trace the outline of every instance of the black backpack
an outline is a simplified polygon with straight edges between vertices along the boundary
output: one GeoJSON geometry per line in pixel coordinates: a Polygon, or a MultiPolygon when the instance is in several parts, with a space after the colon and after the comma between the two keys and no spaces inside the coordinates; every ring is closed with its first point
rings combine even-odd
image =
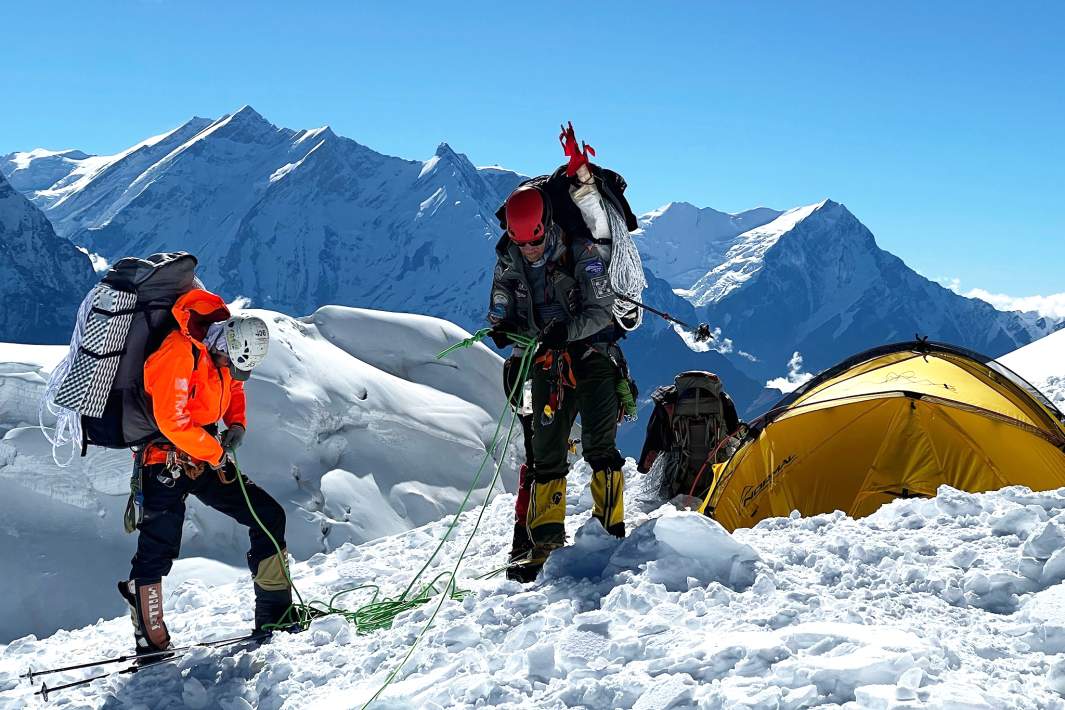
{"type": "Polygon", "coordinates": [[[728,454],[722,442],[735,431],[739,424],[734,405],[724,390],[721,380],[713,373],[702,371],[688,371],[676,375],[674,385],[659,387],[650,395],[656,406],[648,424],[647,437],[637,468],[646,474],[660,453],[665,453],[661,495],[667,500],[679,495],[704,496],[712,481],[712,464],[726,461],[728,454]]]}
{"type": "Polygon", "coordinates": [[[72,342],[73,359],[63,373],[58,367],[55,373],[63,378],[53,399],[54,403],[80,415],[82,456],[89,444],[109,448],[127,448],[143,444],[160,436],[149,399],[144,389],[144,363],[177,325],[170,310],[180,296],[199,285],[195,277],[196,257],[184,252],[154,254],[145,259],[130,257],[117,261],[90,293],[82,307],[72,342]]]}
{"type": "MultiPolygon", "coordinates": [[[[679,454],[679,467],[683,485],[688,487],[682,492],[687,493],[705,464],[716,463],[724,460],[719,443],[730,433],[725,422],[722,394],[724,389],[719,378],[712,373],[700,371],[688,371],[675,376],[677,395],[671,417],[675,448],[679,454]],[[711,453],[715,453],[714,461],[706,462],[711,453]]],[[[706,472],[702,471],[702,478],[707,478],[706,472]]]]}

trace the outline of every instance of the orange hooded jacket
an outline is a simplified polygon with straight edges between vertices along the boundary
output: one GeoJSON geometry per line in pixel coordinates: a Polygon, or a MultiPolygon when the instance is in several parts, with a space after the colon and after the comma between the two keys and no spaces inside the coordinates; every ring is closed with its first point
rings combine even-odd
{"type": "MultiPolygon", "coordinates": [[[[176,447],[194,459],[218,466],[225,456],[221,444],[203,427],[216,424],[221,418],[227,426],[238,424],[246,428],[246,401],[242,382],[232,379],[228,368],[216,366],[203,341],[209,325],[230,318],[229,310],[219,296],[201,289],[194,289],[179,298],[171,310],[180,328],[167,336],[158,350],[147,359],[144,369],[145,388],[151,399],[154,416],[161,433],[176,447]]],[[[145,452],[144,464],[162,463],[166,458],[166,451],[150,445],[145,452]]]]}

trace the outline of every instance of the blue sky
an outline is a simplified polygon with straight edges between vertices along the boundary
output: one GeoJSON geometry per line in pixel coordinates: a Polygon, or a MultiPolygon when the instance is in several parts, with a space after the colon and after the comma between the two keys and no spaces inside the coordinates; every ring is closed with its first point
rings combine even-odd
{"type": "Polygon", "coordinates": [[[847,205],[875,234],[880,244],[929,277],[958,278],[961,291],[979,287],[992,293],[1026,296],[1065,293],[1065,127],[1065,2],[923,2],[567,3],[304,3],[116,0],[109,2],[4,3],[0,10],[5,61],[0,76],[0,153],[37,147],[113,152],[179,124],[193,115],[215,117],[248,103],[277,125],[299,128],[324,125],[382,152],[423,160],[444,140],[479,164],[499,163],[526,173],[544,172],[561,162],[556,126],[567,118],[598,151],[600,161],[625,174],[637,212],[679,199],[732,212],[764,204],[781,209],[830,197],[847,205]]]}

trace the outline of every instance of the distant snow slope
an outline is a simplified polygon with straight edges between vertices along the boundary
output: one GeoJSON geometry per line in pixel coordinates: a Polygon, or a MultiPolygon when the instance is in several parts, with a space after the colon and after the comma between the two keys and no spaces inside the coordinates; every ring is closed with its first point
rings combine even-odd
{"type": "MultiPolygon", "coordinates": [[[[242,469],[285,505],[288,515],[288,548],[299,560],[339,546],[408,530],[455,510],[471,482],[503,407],[500,358],[480,344],[438,362],[434,354],[468,334],[453,324],[432,318],[329,306],[299,320],[268,311],[252,311],[268,321],[271,331],[271,352],[248,384],[249,430],[239,458],[242,469]]],[[[130,453],[95,449],[64,470],[54,466],[50,446],[35,426],[37,403],[49,370],[62,358],[65,347],[31,347],[0,344],[0,499],[0,529],[11,543],[0,546],[0,569],[19,572],[0,576],[0,593],[8,612],[0,616],[0,640],[30,632],[47,633],[122,611],[113,582],[127,574],[136,539],[122,531],[122,514],[129,488],[130,453]]],[[[228,519],[190,500],[182,548],[183,555],[216,559],[242,569],[247,536],[228,519]]],[[[513,488],[521,432],[504,464],[504,482],[513,488]]],[[[479,500],[487,493],[487,473],[477,488],[479,500]]]]}
{"type": "MultiPolygon", "coordinates": [[[[460,572],[459,586],[472,592],[463,602],[447,602],[398,677],[373,708],[746,708],[772,710],[822,707],[871,708],[1062,709],[1065,690],[1065,551],[1065,493],[1034,494],[1018,488],[977,496],[943,488],[937,499],[897,501],[859,522],[837,513],[806,519],[771,519],[732,535],[697,513],[629,508],[627,540],[610,539],[589,516],[588,469],[579,463],[571,473],[568,526],[576,544],[551,558],[540,580],[530,585],[477,576],[500,566],[509,545],[512,497],[500,495],[492,502],[460,572]]],[[[55,696],[76,707],[360,707],[379,689],[432,613],[434,602],[399,616],[393,628],[361,637],[339,617],[320,619],[303,635],[282,634],[258,649],[228,654],[205,650],[132,676],[119,676],[55,696]]],[[[378,584],[384,594],[397,594],[409,583],[445,530],[444,520],[410,532],[315,557],[294,567],[296,584],[308,598],[323,599],[357,585],[378,584]]],[[[130,646],[129,620],[121,617],[38,641],[31,637],[0,647],[0,705],[23,708],[34,688],[16,677],[30,666],[38,668],[125,652],[130,646]]],[[[239,634],[251,626],[251,590],[248,577],[215,589],[190,581],[165,604],[168,623],[177,643],[239,634]]],[[[450,570],[473,527],[474,513],[467,513],[426,577],[450,570]]],[[[350,610],[371,600],[368,589],[341,597],[350,610]]],[[[628,463],[628,500],[638,498],[641,480],[628,463]]],[[[87,669],[51,677],[51,684],[81,678],[104,669],[87,669]]]]}
{"type": "Polygon", "coordinates": [[[1065,328],[1023,347],[1001,358],[1001,362],[1037,387],[1061,409],[1065,412],[1065,328]]]}

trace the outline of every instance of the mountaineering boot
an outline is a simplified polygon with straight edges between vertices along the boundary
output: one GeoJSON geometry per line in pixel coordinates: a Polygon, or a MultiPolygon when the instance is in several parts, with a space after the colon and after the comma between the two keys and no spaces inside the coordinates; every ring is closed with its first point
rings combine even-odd
{"type": "Polygon", "coordinates": [[[551,552],[563,546],[563,543],[552,542],[534,545],[522,558],[512,559],[506,570],[507,579],[525,583],[531,583],[536,579],[551,552]]]}
{"type": "Polygon", "coordinates": [[[264,629],[264,625],[282,624],[293,621],[294,618],[286,614],[292,606],[292,594],[287,572],[285,556],[288,550],[282,550],[281,556],[274,554],[258,562],[253,580],[255,593],[254,632],[269,631],[274,629],[264,629]]]}
{"type": "MultiPolygon", "coordinates": [[[[123,580],[118,583],[118,590],[130,607],[131,620],[134,627],[136,653],[140,655],[164,651],[172,647],[170,637],[163,619],[163,600],[161,578],[147,580],[123,580]]],[[[160,654],[144,660],[146,664],[164,660],[170,655],[160,654]]]]}
{"type": "Polygon", "coordinates": [[[507,578],[526,583],[534,580],[551,552],[565,544],[566,478],[558,478],[544,482],[534,481],[531,486],[527,519],[530,548],[521,558],[512,558],[506,573],[507,578]]]}
{"type": "Polygon", "coordinates": [[[254,625],[253,633],[270,632],[277,630],[294,630],[287,628],[276,628],[264,629],[264,626],[290,623],[294,623],[291,618],[286,618],[286,613],[292,606],[292,596],[290,587],[278,590],[265,590],[258,583],[254,584],[255,598],[254,625]]]}
{"type": "Polygon", "coordinates": [[[593,473],[591,480],[591,488],[593,500],[593,515],[611,535],[621,538],[625,537],[624,510],[624,476],[622,470],[598,470],[593,473]]]}
{"type": "Polygon", "coordinates": [[[548,544],[563,545],[565,541],[566,479],[562,477],[546,481],[534,481],[531,488],[528,521],[529,534],[534,547],[548,544]]]}

